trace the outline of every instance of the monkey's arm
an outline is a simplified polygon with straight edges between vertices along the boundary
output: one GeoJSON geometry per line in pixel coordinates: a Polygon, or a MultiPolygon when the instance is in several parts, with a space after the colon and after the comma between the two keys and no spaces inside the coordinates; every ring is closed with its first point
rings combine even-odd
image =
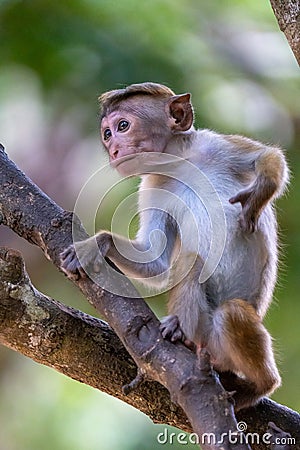
{"type": "Polygon", "coordinates": [[[237,157],[240,159],[240,165],[241,169],[248,164],[255,176],[253,183],[247,188],[239,192],[229,200],[232,204],[240,202],[242,206],[242,215],[240,221],[242,229],[246,232],[253,232],[256,230],[259,217],[264,208],[269,201],[277,197],[283,192],[288,180],[289,174],[288,169],[284,155],[281,149],[277,147],[270,147],[240,136],[229,136],[227,139],[234,144],[237,157]]]}
{"type": "Polygon", "coordinates": [[[100,272],[105,256],[113,261],[117,267],[121,270],[128,276],[138,278],[148,284],[154,284],[161,283],[167,278],[170,260],[176,237],[176,233],[174,227],[168,223],[167,217],[163,212],[153,211],[148,211],[147,215],[141,215],[141,226],[136,240],[129,240],[121,236],[105,231],[103,231],[83,241],[75,243],[69,247],[61,254],[62,268],[65,272],[78,273],[82,276],[86,276],[90,270],[96,272],[100,272]]]}

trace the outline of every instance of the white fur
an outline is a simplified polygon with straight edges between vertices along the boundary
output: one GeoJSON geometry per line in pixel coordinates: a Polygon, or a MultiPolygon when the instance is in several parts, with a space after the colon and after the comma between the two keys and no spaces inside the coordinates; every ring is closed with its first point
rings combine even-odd
{"type": "MultiPolygon", "coordinates": [[[[169,306],[170,313],[178,315],[183,329],[191,339],[198,333],[202,313],[211,311],[224,301],[235,298],[245,299],[254,306],[260,316],[264,315],[271,300],[276,279],[277,263],[277,246],[276,219],[270,202],[266,207],[259,218],[257,231],[251,234],[244,234],[238,221],[243,207],[238,203],[233,205],[229,203],[229,199],[250,186],[256,180],[255,163],[263,153],[273,149],[249,140],[246,142],[253,145],[253,151],[246,152],[230,142],[223,136],[208,130],[193,130],[174,136],[164,153],[171,155],[177,155],[184,160],[170,171],[170,176],[151,173],[143,175],[139,191],[140,228],[136,239],[133,243],[143,257],[147,256],[150,261],[146,264],[141,264],[144,260],[128,261],[112,252],[108,255],[127,275],[139,277],[151,286],[157,286],[178,281],[183,278],[179,289],[174,288],[171,292],[169,306]],[[220,201],[216,208],[222,208],[226,223],[226,237],[222,254],[218,264],[205,283],[199,284],[199,275],[208,256],[213,236],[212,231],[212,223],[208,209],[210,201],[215,201],[217,195],[220,201]],[[211,194],[206,184],[204,203],[189,186],[192,185],[200,195],[204,179],[212,185],[211,194]],[[197,275],[193,279],[183,270],[195,261],[197,268],[197,275]],[[179,254],[179,262],[173,266],[179,254]]],[[[160,172],[159,163],[154,172],[160,172]]],[[[203,330],[210,327],[202,324],[203,330]]]]}

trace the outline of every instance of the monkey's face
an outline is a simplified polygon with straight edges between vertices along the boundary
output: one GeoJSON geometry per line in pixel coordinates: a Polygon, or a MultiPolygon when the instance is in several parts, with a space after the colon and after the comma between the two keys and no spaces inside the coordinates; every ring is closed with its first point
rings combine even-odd
{"type": "Polygon", "coordinates": [[[156,110],[152,102],[147,101],[143,104],[135,99],[134,103],[127,99],[126,104],[111,112],[106,116],[103,117],[101,124],[101,139],[104,146],[108,153],[111,165],[115,168],[123,175],[128,174],[129,167],[131,173],[134,167],[130,167],[133,163],[134,159],[141,159],[135,156],[151,152],[162,153],[169,141],[172,133],[167,124],[167,119],[165,111],[163,107],[159,108],[156,104],[156,110]]]}
{"type": "Polygon", "coordinates": [[[101,124],[101,136],[102,142],[109,155],[110,162],[112,167],[116,168],[121,175],[143,174],[142,161],[149,158],[149,152],[156,154],[167,152],[167,147],[174,134],[185,132],[191,128],[193,121],[193,114],[189,94],[184,94],[179,96],[174,96],[170,98],[160,98],[149,96],[139,95],[128,98],[113,106],[102,119],[101,124]]]}

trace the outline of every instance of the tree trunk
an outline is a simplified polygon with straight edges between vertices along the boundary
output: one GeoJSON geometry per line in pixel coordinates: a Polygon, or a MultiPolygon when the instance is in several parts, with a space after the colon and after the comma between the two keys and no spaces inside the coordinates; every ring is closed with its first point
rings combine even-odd
{"type": "Polygon", "coordinates": [[[300,4],[299,0],[270,0],[271,5],[278,22],[280,29],[284,33],[293,52],[299,65],[300,65],[300,4]]]}

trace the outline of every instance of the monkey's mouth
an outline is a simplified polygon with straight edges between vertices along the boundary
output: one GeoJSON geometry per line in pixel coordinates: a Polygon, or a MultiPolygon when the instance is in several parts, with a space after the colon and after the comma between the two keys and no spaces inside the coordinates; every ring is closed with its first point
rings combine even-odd
{"type": "Polygon", "coordinates": [[[130,155],[124,156],[116,160],[112,161],[111,160],[111,165],[114,169],[118,169],[119,166],[126,162],[128,162],[134,159],[138,155],[132,154],[134,155],[130,155]]]}
{"type": "Polygon", "coordinates": [[[134,154],[133,154],[126,156],[122,157],[119,159],[111,162],[111,164],[112,168],[117,170],[122,176],[137,176],[141,175],[141,167],[140,162],[141,158],[138,158],[138,155],[134,154]]]}

